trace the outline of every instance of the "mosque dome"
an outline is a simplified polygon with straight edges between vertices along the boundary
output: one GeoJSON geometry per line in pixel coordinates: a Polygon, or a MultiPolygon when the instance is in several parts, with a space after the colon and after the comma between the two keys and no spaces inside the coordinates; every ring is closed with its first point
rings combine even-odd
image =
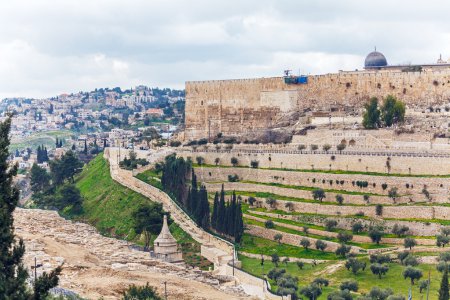
{"type": "Polygon", "coordinates": [[[368,54],[365,60],[365,68],[372,68],[383,67],[388,65],[385,57],[382,53],[378,52],[376,50],[368,54]]]}

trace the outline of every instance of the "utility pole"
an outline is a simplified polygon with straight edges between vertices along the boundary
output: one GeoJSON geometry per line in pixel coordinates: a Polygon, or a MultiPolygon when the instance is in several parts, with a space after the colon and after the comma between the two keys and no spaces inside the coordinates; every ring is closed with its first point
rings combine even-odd
{"type": "Polygon", "coordinates": [[[165,300],[167,300],[167,281],[164,281],[164,283],[165,289],[164,287],[165,291],[165,300]]]}
{"type": "Polygon", "coordinates": [[[34,271],[35,275],[34,273],[35,277],[34,275],[35,278],[35,282],[37,279],[37,260],[35,256],[34,261],[34,271]]]}

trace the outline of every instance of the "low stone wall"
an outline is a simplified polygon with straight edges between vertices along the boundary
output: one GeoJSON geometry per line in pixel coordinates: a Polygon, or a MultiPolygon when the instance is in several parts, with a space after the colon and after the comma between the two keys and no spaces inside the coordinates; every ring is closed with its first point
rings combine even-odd
{"type": "Polygon", "coordinates": [[[288,185],[308,186],[327,189],[336,189],[366,193],[382,194],[386,194],[390,188],[395,187],[398,189],[398,193],[412,196],[404,197],[406,201],[428,201],[422,192],[425,185],[434,202],[448,202],[450,187],[450,178],[424,177],[403,177],[381,176],[373,176],[357,174],[334,174],[314,172],[305,172],[263,169],[245,168],[225,168],[197,167],[195,170],[200,181],[228,181],[228,175],[238,175],[240,180],[255,181],[267,183],[276,183],[288,185]],[[356,181],[364,181],[368,182],[368,186],[364,188],[357,187],[356,181]],[[387,184],[387,189],[382,188],[382,184],[387,184]]]}
{"type": "MultiPolygon", "coordinates": [[[[316,203],[277,200],[277,204],[276,208],[289,212],[291,211],[286,207],[286,203],[290,202],[293,206],[293,211],[298,212],[340,216],[362,214],[369,217],[380,218],[376,214],[376,206],[372,205],[365,205],[365,202],[360,200],[362,195],[343,195],[346,203],[356,203],[361,205],[356,206],[348,205],[335,205],[316,203]]],[[[450,215],[450,207],[441,206],[388,205],[383,207],[383,218],[406,218],[435,219],[447,219],[450,215]]],[[[272,193],[283,196],[301,198],[310,198],[310,191],[299,190],[247,183],[224,183],[225,190],[233,190],[255,192],[263,192],[272,193]]],[[[380,197],[372,196],[371,203],[392,204],[392,200],[386,197],[380,197]]],[[[209,191],[220,191],[222,184],[218,184],[206,183],[205,185],[209,191]]],[[[323,200],[328,202],[335,201],[336,193],[326,193],[326,198],[323,200]]],[[[259,199],[263,207],[270,208],[270,206],[266,204],[264,199],[259,199]]],[[[399,201],[395,203],[403,203],[399,201]]]]}
{"type": "Polygon", "coordinates": [[[262,214],[276,218],[279,218],[318,225],[321,226],[325,226],[325,221],[331,219],[338,221],[337,228],[348,230],[351,230],[353,224],[357,222],[361,222],[361,224],[367,228],[371,226],[380,226],[384,228],[386,232],[391,232],[394,225],[396,224],[409,227],[409,234],[420,236],[434,236],[439,233],[443,226],[437,223],[427,223],[408,221],[387,220],[377,219],[365,220],[367,219],[346,218],[334,216],[325,217],[310,215],[283,215],[272,213],[267,213],[255,211],[251,212],[255,214],[262,214]]]}
{"type": "MultiPolygon", "coordinates": [[[[337,238],[338,234],[337,232],[332,232],[310,228],[309,227],[308,232],[309,233],[326,237],[330,237],[337,238]]],[[[381,243],[388,244],[404,245],[404,238],[382,238],[381,243]]],[[[369,236],[354,235],[352,241],[352,242],[363,243],[374,243],[369,236]]],[[[273,221],[275,225],[299,231],[299,232],[304,231],[302,227],[284,223],[273,221]]],[[[423,245],[434,246],[437,242],[433,239],[416,239],[417,245],[423,245]]],[[[261,222],[265,222],[267,220],[246,214],[245,217],[251,219],[261,222]]],[[[262,215],[268,215],[262,212],[253,212],[262,215]]]]}
{"type": "MultiPolygon", "coordinates": [[[[261,227],[253,225],[246,225],[246,232],[252,235],[267,239],[274,241],[274,236],[277,234],[281,234],[283,237],[281,243],[295,246],[300,247],[300,242],[302,239],[306,239],[310,240],[311,244],[310,248],[315,249],[315,243],[317,239],[309,237],[292,234],[272,229],[268,229],[261,227]]],[[[340,245],[339,243],[328,241],[324,241],[327,245],[326,252],[335,252],[340,245]]],[[[351,252],[356,253],[360,253],[362,249],[361,248],[352,246],[351,248],[351,252]]]]}
{"type": "MultiPolygon", "coordinates": [[[[312,199],[312,191],[267,185],[241,182],[226,182],[222,183],[204,183],[209,192],[220,191],[223,183],[225,190],[231,191],[235,190],[236,191],[259,192],[271,193],[282,196],[288,197],[308,199],[312,199]]],[[[345,203],[361,204],[362,205],[366,204],[363,198],[363,195],[356,195],[342,194],[345,203]]],[[[370,203],[383,204],[392,204],[394,201],[387,196],[370,196],[370,203]]],[[[322,201],[331,202],[336,202],[336,195],[339,193],[331,192],[325,192],[325,197],[322,201]]],[[[409,203],[409,200],[406,200],[405,197],[400,197],[396,199],[396,203],[409,203]]]]}
{"type": "MultiPolygon", "coordinates": [[[[252,290],[258,287],[262,287],[260,291],[254,291],[254,294],[261,298],[271,300],[279,300],[286,299],[290,300],[291,298],[290,296],[286,296],[282,297],[271,293],[268,289],[267,282],[260,278],[256,277],[237,268],[236,267],[233,271],[233,267],[227,264],[226,267],[226,275],[233,276],[238,279],[240,284],[246,285],[247,284],[252,286],[252,290]]],[[[245,286],[244,289],[245,291],[245,286]]]]}
{"type": "Polygon", "coordinates": [[[249,166],[252,160],[258,161],[260,167],[265,168],[317,169],[326,170],[348,170],[364,172],[372,172],[387,173],[386,159],[390,157],[390,173],[412,174],[449,175],[450,166],[450,158],[446,157],[429,156],[425,153],[407,154],[403,155],[393,152],[376,153],[370,152],[359,152],[345,151],[342,153],[315,153],[298,153],[297,151],[281,150],[264,150],[250,150],[246,151],[240,150],[214,150],[212,144],[207,151],[199,147],[195,152],[184,148],[177,151],[178,155],[184,157],[191,157],[194,162],[197,155],[204,158],[206,164],[215,164],[215,159],[219,157],[221,165],[226,165],[231,166],[230,159],[235,156],[239,161],[239,165],[245,166],[249,166]],[[334,160],[330,159],[333,154],[334,160]]]}
{"type": "MultiPolygon", "coordinates": [[[[280,256],[280,261],[282,261],[286,258],[290,259],[289,260],[289,262],[302,262],[311,264],[314,263],[319,264],[324,263],[329,261],[327,260],[322,260],[310,259],[302,258],[290,257],[286,257],[280,256]]],[[[240,251],[239,254],[246,257],[258,259],[261,259],[261,255],[259,254],[254,254],[240,251]]],[[[271,260],[271,256],[266,255],[262,255],[264,259],[264,260],[269,261],[271,260]]]]}

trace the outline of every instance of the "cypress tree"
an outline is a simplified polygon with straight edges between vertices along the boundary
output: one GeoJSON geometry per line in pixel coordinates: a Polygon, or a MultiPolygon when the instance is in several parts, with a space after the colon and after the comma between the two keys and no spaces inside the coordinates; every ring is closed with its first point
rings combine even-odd
{"type": "Polygon", "coordinates": [[[48,274],[44,273],[41,277],[36,280],[33,287],[34,295],[29,292],[26,281],[28,277],[28,273],[23,265],[23,256],[25,251],[25,247],[22,238],[18,242],[14,234],[13,214],[19,199],[19,190],[13,183],[13,179],[17,172],[17,165],[10,166],[8,162],[10,140],[9,135],[11,124],[10,116],[6,121],[0,124],[0,300],[15,299],[45,299],[48,294],[48,290],[54,287],[58,284],[58,276],[61,271],[60,267],[48,274]]]}
{"type": "Polygon", "coordinates": [[[43,162],[48,161],[49,161],[48,152],[46,146],[45,148],[43,144],[42,146],[43,152],[42,156],[43,162]]]}
{"type": "Polygon", "coordinates": [[[235,192],[233,191],[232,197],[230,205],[228,209],[229,210],[228,215],[228,219],[229,219],[227,231],[228,235],[233,236],[235,232],[236,226],[235,227],[236,213],[237,201],[235,192]]]}
{"type": "Polygon", "coordinates": [[[192,197],[191,193],[191,189],[189,187],[188,194],[188,195],[186,199],[186,209],[189,213],[191,210],[191,201],[192,201],[191,197],[192,197]]]}
{"type": "Polygon", "coordinates": [[[216,192],[214,197],[213,210],[212,216],[211,219],[211,224],[212,228],[217,229],[218,212],[219,206],[219,196],[218,192],[216,192]]]}
{"type": "Polygon", "coordinates": [[[449,287],[448,276],[448,272],[447,268],[446,268],[442,277],[441,283],[439,291],[439,295],[438,299],[441,300],[449,300],[449,287]]]}
{"type": "Polygon", "coordinates": [[[37,149],[37,163],[42,163],[41,152],[40,144],[37,149]]]}
{"type": "Polygon", "coordinates": [[[222,185],[222,189],[220,195],[218,212],[217,225],[217,229],[218,231],[223,233],[225,229],[226,213],[226,207],[225,198],[224,185],[222,185]]]}
{"type": "Polygon", "coordinates": [[[17,188],[13,186],[13,179],[17,172],[17,167],[16,165],[8,170],[9,166],[7,159],[9,154],[8,149],[10,143],[8,135],[10,130],[11,120],[9,117],[5,122],[0,123],[0,215],[0,299],[23,299],[29,296],[27,292],[26,280],[28,276],[26,269],[23,265],[22,260],[25,250],[24,242],[21,239],[16,243],[13,224],[13,213],[17,205],[19,198],[19,192],[17,188]]]}
{"type": "Polygon", "coordinates": [[[235,242],[239,243],[241,240],[242,236],[244,232],[243,218],[241,205],[240,203],[236,205],[235,222],[235,230],[234,234],[235,242]]]}
{"type": "Polygon", "coordinates": [[[208,229],[210,226],[210,211],[207,192],[207,191],[204,185],[200,188],[199,197],[199,203],[197,209],[197,217],[199,221],[199,222],[204,229],[208,229]]]}
{"type": "Polygon", "coordinates": [[[87,154],[88,150],[87,146],[87,142],[85,139],[84,144],[84,151],[83,149],[84,154],[88,155],[87,154]]]}
{"type": "Polygon", "coordinates": [[[198,222],[198,219],[196,213],[199,200],[199,194],[198,190],[197,179],[193,169],[192,170],[192,174],[191,178],[192,178],[191,197],[191,206],[190,213],[193,215],[197,222],[198,222]]]}

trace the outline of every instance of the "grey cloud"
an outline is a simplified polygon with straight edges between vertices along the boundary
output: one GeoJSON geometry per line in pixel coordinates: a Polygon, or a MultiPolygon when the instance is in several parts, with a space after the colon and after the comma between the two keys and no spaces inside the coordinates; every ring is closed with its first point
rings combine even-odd
{"type": "Polygon", "coordinates": [[[450,57],[449,21],[450,2],[442,0],[418,1],[402,1],[318,0],[312,1],[276,0],[208,0],[132,0],[128,1],[108,0],[19,0],[0,3],[0,76],[0,96],[46,96],[102,86],[129,86],[135,84],[182,87],[185,80],[210,79],[241,77],[278,76],[284,68],[300,69],[306,73],[321,73],[362,67],[364,56],[376,46],[386,55],[390,63],[417,62],[432,62],[441,52],[445,58],[450,57]]]}

